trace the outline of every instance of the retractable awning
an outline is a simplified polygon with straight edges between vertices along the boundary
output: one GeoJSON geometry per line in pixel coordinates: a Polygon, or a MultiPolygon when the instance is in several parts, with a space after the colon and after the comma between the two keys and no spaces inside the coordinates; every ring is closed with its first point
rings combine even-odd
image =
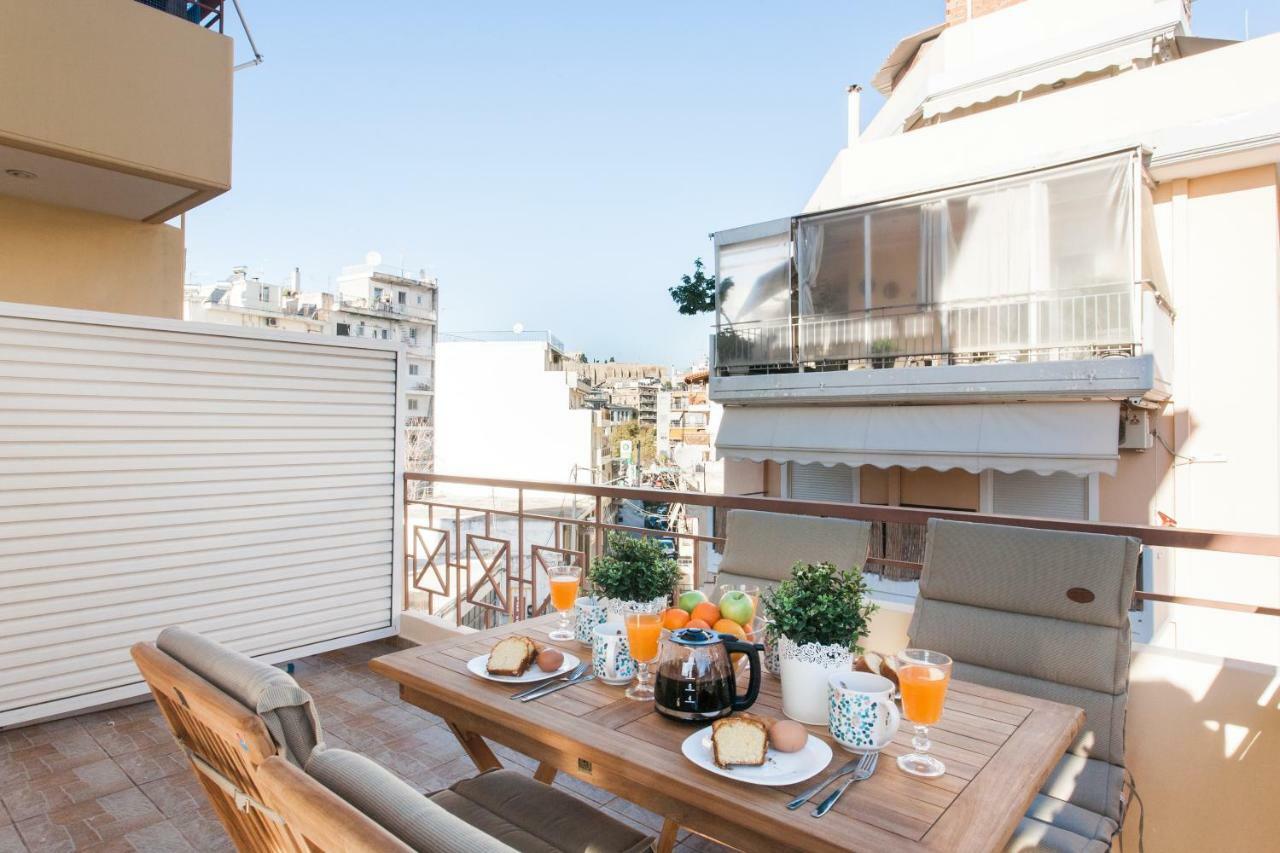
{"type": "Polygon", "coordinates": [[[1068,472],[1079,476],[1095,473],[1114,475],[1118,457],[1119,404],[1112,402],[1083,402],[898,406],[763,406],[726,408],[715,440],[718,458],[832,465],[947,469],[958,468],[977,473],[988,468],[1008,473],[1027,470],[1042,474],[1068,472]]]}

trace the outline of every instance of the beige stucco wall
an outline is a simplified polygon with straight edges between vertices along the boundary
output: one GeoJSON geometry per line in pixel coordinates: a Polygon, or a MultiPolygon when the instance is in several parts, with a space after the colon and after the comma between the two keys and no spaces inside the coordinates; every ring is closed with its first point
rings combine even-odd
{"type": "Polygon", "coordinates": [[[184,243],[182,231],[172,226],[146,224],[110,216],[0,196],[0,301],[5,301],[181,319],[183,299],[184,243]]]}
{"type": "MultiPolygon", "coordinates": [[[[1145,849],[1165,853],[1267,850],[1280,833],[1280,732],[1280,677],[1274,668],[1141,646],[1134,650],[1126,732],[1127,766],[1133,771],[1146,811],[1145,849]]],[[[891,603],[873,615],[866,648],[891,653],[905,647],[911,610],[891,603]]],[[[1125,826],[1125,850],[1137,850],[1138,812],[1135,808],[1125,826]]]]}
{"type": "Polygon", "coordinates": [[[0,100],[0,141],[99,164],[114,164],[152,175],[179,179],[198,187],[230,187],[232,107],[232,39],[130,0],[0,0],[0,79],[5,81],[5,95],[0,100]]]}

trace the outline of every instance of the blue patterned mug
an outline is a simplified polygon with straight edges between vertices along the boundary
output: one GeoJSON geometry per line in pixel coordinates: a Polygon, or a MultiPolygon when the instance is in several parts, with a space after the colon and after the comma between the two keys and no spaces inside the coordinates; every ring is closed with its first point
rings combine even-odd
{"type": "Polygon", "coordinates": [[[630,654],[629,645],[624,626],[617,622],[606,622],[596,626],[593,637],[592,654],[593,671],[597,679],[609,685],[626,685],[633,679],[636,673],[636,665],[630,654]]]}
{"type": "Polygon", "coordinates": [[[901,721],[901,714],[893,700],[894,684],[885,677],[870,673],[853,671],[833,673],[829,679],[829,697],[830,705],[829,726],[833,737],[842,747],[855,752],[877,751],[885,746],[897,731],[901,721]]]}
{"type": "Polygon", "coordinates": [[[606,621],[608,617],[607,609],[599,605],[597,599],[592,596],[585,596],[577,599],[575,605],[575,638],[577,642],[589,647],[593,646],[593,636],[595,628],[606,621]]]}

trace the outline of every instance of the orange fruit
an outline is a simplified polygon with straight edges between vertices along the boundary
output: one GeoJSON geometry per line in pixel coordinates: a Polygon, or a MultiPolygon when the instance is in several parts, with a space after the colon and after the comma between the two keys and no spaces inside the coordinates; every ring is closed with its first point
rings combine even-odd
{"type": "Polygon", "coordinates": [[[721,633],[731,634],[741,640],[745,640],[747,636],[745,629],[738,623],[726,618],[723,618],[712,624],[712,630],[721,633]]]}
{"type": "Polygon", "coordinates": [[[705,621],[700,619],[690,619],[686,624],[686,628],[695,628],[705,630],[710,630],[712,626],[705,621]]]}
{"type": "Polygon", "coordinates": [[[665,610],[662,615],[662,627],[672,630],[676,630],[685,626],[690,620],[690,615],[681,608],[676,607],[665,610]]]}
{"type": "Polygon", "coordinates": [[[709,602],[702,602],[695,606],[690,614],[691,619],[703,621],[709,626],[720,620],[721,616],[718,606],[709,602]]]}

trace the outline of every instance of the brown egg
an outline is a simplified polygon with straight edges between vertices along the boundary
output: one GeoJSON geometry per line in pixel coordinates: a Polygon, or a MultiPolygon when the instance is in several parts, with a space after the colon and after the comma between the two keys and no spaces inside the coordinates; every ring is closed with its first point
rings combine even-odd
{"type": "Polygon", "coordinates": [[[808,738],[807,730],[799,723],[791,720],[779,720],[769,729],[769,737],[770,747],[780,752],[787,753],[794,753],[804,748],[808,738]]]}
{"type": "Polygon", "coordinates": [[[557,670],[562,666],[564,659],[563,653],[557,649],[548,647],[541,651],[537,656],[535,660],[537,667],[546,672],[553,672],[557,670]]]}

